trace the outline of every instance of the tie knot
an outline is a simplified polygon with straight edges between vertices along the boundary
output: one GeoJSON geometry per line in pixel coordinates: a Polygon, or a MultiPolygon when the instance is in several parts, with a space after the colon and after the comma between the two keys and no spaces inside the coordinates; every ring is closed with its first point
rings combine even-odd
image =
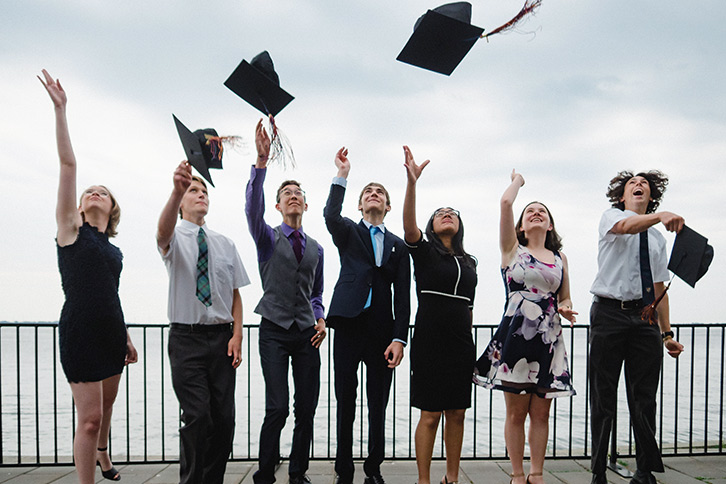
{"type": "Polygon", "coordinates": [[[375,235],[379,232],[381,232],[381,229],[377,226],[371,226],[369,230],[370,230],[371,235],[375,235]]]}
{"type": "Polygon", "coordinates": [[[302,238],[302,237],[301,233],[297,230],[294,230],[291,234],[291,235],[293,238],[294,239],[298,239],[298,240],[302,238]]]}

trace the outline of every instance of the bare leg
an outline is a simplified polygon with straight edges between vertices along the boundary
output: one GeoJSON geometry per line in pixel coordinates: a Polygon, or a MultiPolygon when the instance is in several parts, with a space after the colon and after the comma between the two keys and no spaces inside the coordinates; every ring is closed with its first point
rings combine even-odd
{"type": "MultiPolygon", "coordinates": [[[[107,449],[109,440],[110,429],[113,407],[118,391],[121,374],[107,378],[102,381],[103,395],[103,414],[97,444],[97,449],[107,449]]],[[[109,450],[101,451],[97,450],[96,459],[100,464],[102,470],[106,471],[110,470],[113,466],[110,456],[109,450]]]]}
{"type": "Polygon", "coordinates": [[[71,383],[70,385],[77,411],[77,425],[74,443],[74,462],[80,484],[91,484],[95,482],[96,450],[99,432],[102,420],[102,382],[84,382],[82,383],[71,383]]]}
{"type": "Polygon", "coordinates": [[[524,476],[523,463],[525,439],[524,425],[529,410],[531,395],[527,394],[516,394],[504,391],[506,411],[505,426],[505,440],[507,449],[512,467],[512,484],[523,484],[526,480],[524,476]]]}
{"type": "Polygon", "coordinates": [[[530,421],[528,437],[531,457],[530,475],[529,479],[532,484],[540,484],[544,482],[542,475],[548,439],[550,407],[552,400],[535,396],[532,396],[530,401],[529,412],[530,421]]]}
{"type": "Polygon", "coordinates": [[[446,452],[446,480],[449,482],[458,482],[458,477],[463,439],[464,425],[465,409],[444,410],[444,437],[446,452]]]}
{"type": "Polygon", "coordinates": [[[441,412],[432,412],[421,410],[420,418],[415,433],[415,449],[418,472],[418,484],[430,484],[430,468],[435,438],[441,416],[441,412]]]}

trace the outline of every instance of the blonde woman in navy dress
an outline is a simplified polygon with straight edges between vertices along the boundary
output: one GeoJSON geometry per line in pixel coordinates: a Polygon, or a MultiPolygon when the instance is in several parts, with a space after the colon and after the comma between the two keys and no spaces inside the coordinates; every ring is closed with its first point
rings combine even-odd
{"type": "Polygon", "coordinates": [[[574,395],[562,333],[560,315],[574,323],[576,313],[572,309],[567,259],[560,250],[562,245],[550,212],[544,204],[535,201],[527,204],[515,226],[512,206],[520,189],[524,184],[524,178],[513,170],[510,184],[501,198],[500,231],[501,268],[507,290],[507,302],[504,317],[487,348],[477,362],[474,382],[485,387],[503,390],[506,408],[505,429],[505,440],[512,468],[511,479],[512,484],[543,484],[543,468],[548,438],[548,427],[551,398],[574,395]],[[526,479],[523,467],[525,439],[525,421],[529,415],[529,439],[531,466],[526,479]]]}
{"type": "Polygon", "coordinates": [[[442,414],[444,418],[444,440],[446,451],[446,471],[441,484],[457,483],[462,444],[465,412],[471,405],[471,372],[475,362],[475,347],[472,335],[472,310],[477,280],[475,259],[463,250],[463,224],[457,210],[447,207],[436,210],[427,223],[424,235],[416,224],[416,184],[429,160],[417,165],[409,148],[404,146],[408,182],[403,209],[404,238],[414,262],[418,308],[411,346],[411,405],[422,410],[415,434],[416,457],[418,470],[418,484],[430,484],[430,467],[436,434],[442,414]]]}
{"type": "Polygon", "coordinates": [[[76,207],[76,162],[69,135],[66,114],[67,96],[60,83],[43,70],[44,80],[39,77],[54,104],[55,112],[57,147],[60,160],[59,189],[56,209],[58,262],[65,296],[65,301],[59,321],[59,338],[61,363],[72,392],[77,412],[77,425],[74,442],[74,462],[79,481],[83,484],[95,483],[95,465],[100,465],[103,477],[112,480],[120,480],[120,474],[113,466],[107,451],[112,409],[124,365],[137,361],[137,353],[127,333],[118,295],[118,286],[122,263],[122,253],[107,239],[115,235],[121,211],[107,187],[98,185],[90,187],[83,192],[76,207]]]}

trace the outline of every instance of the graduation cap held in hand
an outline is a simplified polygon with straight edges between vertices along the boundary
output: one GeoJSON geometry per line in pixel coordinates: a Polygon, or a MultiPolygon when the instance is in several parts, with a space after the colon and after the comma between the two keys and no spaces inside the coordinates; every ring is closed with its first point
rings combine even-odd
{"type": "Polygon", "coordinates": [[[540,5],[541,0],[525,0],[525,4],[518,14],[508,22],[483,36],[483,28],[471,25],[472,5],[468,2],[457,2],[443,5],[428,11],[415,22],[413,33],[397,58],[399,61],[449,76],[471,49],[477,40],[512,29],[517,23],[540,5]]]}
{"type": "MultiPolygon", "coordinates": [[[[668,269],[692,287],[695,287],[696,282],[707,272],[714,255],[713,247],[707,243],[708,239],[690,228],[684,225],[676,237],[671,253],[668,269]]],[[[672,278],[663,292],[657,299],[642,310],[641,318],[652,324],[656,324],[655,310],[671,285],[672,278]]]]}
{"type": "Polygon", "coordinates": [[[209,128],[197,130],[193,132],[186,127],[175,115],[172,115],[188,161],[209,184],[213,187],[215,187],[208,169],[222,169],[223,142],[237,142],[241,138],[234,136],[220,137],[214,129],[209,128]]]}
{"type": "Polygon", "coordinates": [[[708,244],[708,239],[685,225],[682,229],[676,236],[670,258],[668,269],[692,287],[695,287],[696,282],[706,273],[712,260],[714,255],[714,251],[712,246],[708,244]]]}

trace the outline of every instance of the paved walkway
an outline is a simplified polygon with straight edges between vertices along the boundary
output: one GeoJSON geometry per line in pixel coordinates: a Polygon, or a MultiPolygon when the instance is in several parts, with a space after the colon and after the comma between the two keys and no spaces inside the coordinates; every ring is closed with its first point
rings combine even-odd
{"type": "MultiPolygon", "coordinates": [[[[655,474],[660,484],[726,484],[726,456],[709,456],[705,457],[670,457],[665,459],[666,469],[665,474],[655,474]]],[[[24,467],[14,468],[0,467],[0,483],[15,484],[73,484],[77,482],[74,470],[69,466],[53,467],[24,467]]],[[[122,484],[167,484],[178,483],[178,465],[160,464],[133,464],[117,467],[122,475],[122,484]]],[[[509,466],[506,461],[464,461],[461,466],[460,484],[509,484],[508,472],[509,466]]],[[[589,461],[573,460],[548,460],[545,466],[545,478],[548,484],[590,484],[589,461]]],[[[384,463],[382,472],[387,484],[415,484],[417,476],[415,461],[395,461],[384,463]]],[[[255,463],[229,463],[224,484],[251,484],[255,463]]],[[[332,461],[313,461],[308,473],[313,484],[334,484],[334,473],[332,461]]],[[[277,473],[277,484],[288,484],[286,466],[282,465],[277,473]]],[[[608,478],[611,484],[628,484],[627,480],[608,470],[608,478]]],[[[432,476],[443,476],[444,462],[437,461],[432,464],[432,476]]],[[[363,482],[362,466],[358,465],[355,482],[359,484],[363,482]]],[[[634,460],[623,460],[628,467],[634,469],[634,460]]],[[[108,482],[104,480],[97,470],[97,483],[108,482]]]]}

